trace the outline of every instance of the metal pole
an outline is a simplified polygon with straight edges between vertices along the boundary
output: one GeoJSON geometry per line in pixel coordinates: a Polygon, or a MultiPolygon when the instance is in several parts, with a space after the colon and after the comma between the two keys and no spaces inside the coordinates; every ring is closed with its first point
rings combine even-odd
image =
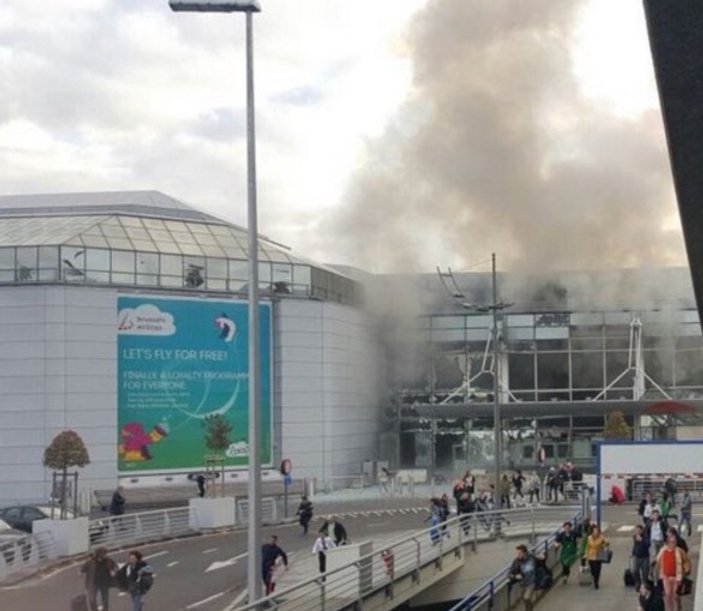
{"type": "Polygon", "coordinates": [[[499,361],[500,355],[498,325],[498,316],[497,312],[498,306],[496,268],[496,256],[494,252],[492,255],[492,291],[493,337],[493,357],[494,361],[493,368],[493,392],[494,404],[493,408],[494,430],[494,446],[495,464],[494,468],[495,488],[496,497],[495,502],[496,507],[502,507],[501,482],[502,435],[499,390],[499,361]]]}
{"type": "Polygon", "coordinates": [[[246,11],[246,76],[247,132],[247,186],[248,220],[248,364],[249,371],[248,426],[249,463],[248,476],[248,498],[249,504],[248,527],[248,547],[247,578],[249,603],[253,605],[261,596],[262,583],[261,571],[261,463],[259,447],[260,433],[260,400],[259,323],[258,288],[258,244],[255,147],[254,83],[253,66],[253,11],[246,11]]]}

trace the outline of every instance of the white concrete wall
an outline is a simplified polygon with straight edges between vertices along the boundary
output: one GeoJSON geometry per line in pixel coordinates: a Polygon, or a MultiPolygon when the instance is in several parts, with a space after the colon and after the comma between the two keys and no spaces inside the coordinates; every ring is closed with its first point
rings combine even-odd
{"type": "Polygon", "coordinates": [[[275,402],[280,409],[281,456],[293,459],[294,477],[315,477],[322,482],[333,476],[361,473],[362,460],[377,459],[380,409],[383,399],[383,368],[376,331],[372,320],[358,309],[331,303],[285,300],[277,305],[275,323],[275,358],[280,377],[275,386],[275,402]]]}
{"type": "Polygon", "coordinates": [[[116,480],[115,442],[116,438],[116,294],[115,290],[80,287],[27,287],[0,287],[0,504],[46,500],[51,492],[50,472],[42,466],[43,451],[55,434],[67,428],[77,430],[89,448],[91,464],[81,471],[81,483],[99,488],[111,488],[116,480]]]}
{"type": "MultiPolygon", "coordinates": [[[[116,314],[118,291],[113,289],[61,286],[0,287],[0,506],[18,502],[46,501],[51,491],[51,473],[42,466],[43,450],[57,433],[65,429],[77,430],[89,448],[91,464],[79,472],[83,488],[110,490],[117,484],[116,442],[117,412],[116,381],[117,377],[116,314]]],[[[277,455],[293,459],[295,477],[313,476],[323,480],[332,475],[360,474],[362,460],[376,459],[383,373],[374,328],[366,315],[354,308],[323,302],[284,300],[277,305],[274,323],[274,410],[278,442],[277,455]]],[[[154,477],[152,485],[165,483],[154,477]]]]}

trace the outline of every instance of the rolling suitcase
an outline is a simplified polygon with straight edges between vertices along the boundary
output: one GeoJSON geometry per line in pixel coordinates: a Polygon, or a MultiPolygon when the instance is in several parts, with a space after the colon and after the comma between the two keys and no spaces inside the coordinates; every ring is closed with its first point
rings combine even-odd
{"type": "Polygon", "coordinates": [[[70,607],[71,611],[89,611],[88,601],[85,593],[80,595],[76,596],[71,599],[70,607]]]}
{"type": "Polygon", "coordinates": [[[589,568],[586,566],[581,566],[579,570],[578,581],[579,585],[584,586],[588,586],[592,585],[592,579],[589,568]]]}
{"type": "Polygon", "coordinates": [[[625,587],[634,587],[636,583],[635,577],[631,569],[625,569],[623,577],[625,587]]]}

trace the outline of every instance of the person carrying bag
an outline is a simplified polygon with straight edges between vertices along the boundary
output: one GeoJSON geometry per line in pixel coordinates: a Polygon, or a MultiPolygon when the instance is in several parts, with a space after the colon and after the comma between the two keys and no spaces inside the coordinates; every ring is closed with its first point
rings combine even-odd
{"type": "Polygon", "coordinates": [[[608,543],[597,525],[593,525],[586,544],[586,556],[592,577],[594,588],[599,590],[600,577],[603,563],[609,563],[612,558],[612,551],[609,550],[608,543]]]}

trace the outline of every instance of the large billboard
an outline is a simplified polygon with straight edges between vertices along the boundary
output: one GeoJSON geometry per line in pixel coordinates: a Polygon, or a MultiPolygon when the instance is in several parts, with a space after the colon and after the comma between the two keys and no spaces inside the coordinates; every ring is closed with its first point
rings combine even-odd
{"type": "MultiPolygon", "coordinates": [[[[231,444],[226,453],[226,465],[232,467],[248,465],[248,349],[247,304],[243,302],[169,298],[120,296],[118,300],[118,437],[119,471],[123,474],[198,469],[203,467],[205,455],[212,453],[206,449],[204,421],[209,415],[222,414],[232,426],[231,444]]],[[[260,461],[265,465],[272,463],[271,406],[271,305],[263,303],[260,307],[261,419],[260,461]]]]}

